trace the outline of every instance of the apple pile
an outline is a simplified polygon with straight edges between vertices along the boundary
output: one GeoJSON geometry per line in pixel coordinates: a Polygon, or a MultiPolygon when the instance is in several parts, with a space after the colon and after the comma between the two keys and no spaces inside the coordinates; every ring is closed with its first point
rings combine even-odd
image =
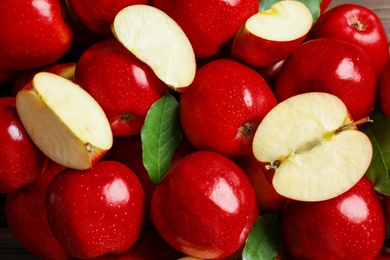
{"type": "Polygon", "coordinates": [[[390,66],[389,39],[380,18],[371,9],[355,4],[345,4],[329,9],[330,0],[301,1],[297,0],[175,0],[38,0],[2,0],[0,4],[0,23],[4,25],[0,35],[0,188],[6,220],[13,235],[28,252],[42,259],[179,259],[183,260],[210,259],[386,259],[389,255],[387,226],[390,222],[390,66]]]}

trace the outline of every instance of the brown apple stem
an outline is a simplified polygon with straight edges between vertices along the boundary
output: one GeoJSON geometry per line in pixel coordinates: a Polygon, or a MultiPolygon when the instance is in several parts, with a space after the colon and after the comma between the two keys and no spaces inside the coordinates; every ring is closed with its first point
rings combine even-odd
{"type": "Polygon", "coordinates": [[[366,117],[362,119],[356,121],[342,126],[337,129],[336,128],[335,134],[337,134],[351,127],[366,123],[371,123],[374,121],[369,118],[370,117],[366,117]]]}

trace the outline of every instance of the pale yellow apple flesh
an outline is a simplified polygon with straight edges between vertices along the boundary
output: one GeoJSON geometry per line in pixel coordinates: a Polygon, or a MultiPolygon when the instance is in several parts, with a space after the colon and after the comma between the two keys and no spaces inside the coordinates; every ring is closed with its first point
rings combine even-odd
{"type": "Polygon", "coordinates": [[[16,105],[17,111],[22,123],[32,140],[43,153],[55,162],[70,168],[82,170],[90,168],[105,152],[111,148],[113,140],[111,129],[105,114],[98,103],[83,89],[71,81],[60,76],[46,72],[39,72],[33,79],[31,85],[19,91],[16,97],[16,105]]]}
{"type": "Polygon", "coordinates": [[[186,87],[191,84],[195,76],[196,68],[196,64],[195,55],[192,46],[187,37],[181,28],[172,18],[162,11],[154,7],[147,5],[131,5],[121,10],[116,16],[112,25],[112,31],[116,38],[130,51],[140,60],[147,64],[155,73],[159,79],[175,90],[186,87]]]}
{"type": "Polygon", "coordinates": [[[368,137],[354,126],[348,127],[351,121],[348,111],[343,102],[335,96],[330,94],[313,92],[294,96],[280,103],[266,115],[256,131],[253,142],[253,151],[256,158],[263,163],[267,163],[269,168],[275,169],[273,184],[276,191],[286,197],[297,200],[306,201],[319,201],[336,197],[354,186],[364,175],[371,162],[372,156],[372,145],[368,137]]]}

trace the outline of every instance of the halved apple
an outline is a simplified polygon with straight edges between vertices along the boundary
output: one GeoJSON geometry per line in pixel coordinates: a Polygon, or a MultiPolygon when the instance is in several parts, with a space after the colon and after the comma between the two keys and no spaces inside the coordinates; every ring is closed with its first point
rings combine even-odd
{"type": "Polygon", "coordinates": [[[279,194],[292,199],[304,201],[319,201],[328,199],[338,196],[352,187],[362,178],[371,162],[373,150],[372,145],[368,137],[356,128],[356,124],[369,121],[369,118],[353,122],[345,105],[338,97],[330,94],[318,92],[311,92],[294,96],[280,103],[266,115],[256,131],[253,142],[253,153],[260,162],[265,163],[267,168],[275,171],[272,181],[273,186],[279,194]]]}
{"type": "Polygon", "coordinates": [[[191,44],[181,27],[169,16],[162,11],[152,6],[146,5],[131,5],[121,10],[116,16],[112,25],[112,30],[116,38],[130,51],[139,59],[148,65],[162,81],[172,88],[176,90],[187,87],[194,80],[196,69],[196,64],[195,55],[191,44]]]}
{"type": "Polygon", "coordinates": [[[267,10],[258,12],[249,18],[236,34],[233,40],[232,47],[232,53],[235,57],[244,62],[253,66],[260,67],[269,66],[285,59],[302,43],[313,25],[313,17],[308,7],[300,1],[283,0],[275,3],[267,10]]]}
{"type": "Polygon", "coordinates": [[[32,140],[43,153],[54,161],[66,167],[83,170],[92,167],[112,146],[113,138],[110,126],[106,116],[98,103],[84,90],[70,80],[49,72],[39,72],[34,77],[31,82],[19,91],[16,97],[16,108],[21,121],[32,140]]]}

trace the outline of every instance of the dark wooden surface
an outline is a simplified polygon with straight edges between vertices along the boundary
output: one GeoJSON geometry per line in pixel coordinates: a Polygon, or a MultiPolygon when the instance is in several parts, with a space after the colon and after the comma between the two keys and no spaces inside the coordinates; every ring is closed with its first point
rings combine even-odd
{"type": "MultiPolygon", "coordinates": [[[[7,227],[6,220],[4,214],[4,206],[5,194],[0,194],[0,259],[5,260],[30,260],[37,259],[28,253],[17,241],[7,227]]],[[[390,39],[390,0],[333,0],[330,6],[331,7],[342,4],[349,3],[359,4],[367,7],[375,11],[382,21],[387,30],[390,39]]]]}

